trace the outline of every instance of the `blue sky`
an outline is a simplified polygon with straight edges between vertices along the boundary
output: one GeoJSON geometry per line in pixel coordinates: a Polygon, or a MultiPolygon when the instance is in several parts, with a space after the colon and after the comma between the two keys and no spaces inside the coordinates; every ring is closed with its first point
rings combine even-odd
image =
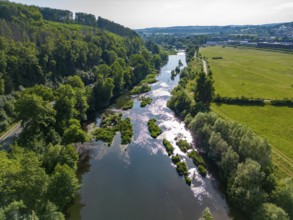
{"type": "Polygon", "coordinates": [[[243,24],[259,24],[285,22],[293,21],[293,0],[79,0],[81,1],[73,0],[11,0],[19,3],[70,10],[74,12],[86,12],[109,19],[128,27],[132,28],[136,28],[191,25],[220,25],[243,24]]]}

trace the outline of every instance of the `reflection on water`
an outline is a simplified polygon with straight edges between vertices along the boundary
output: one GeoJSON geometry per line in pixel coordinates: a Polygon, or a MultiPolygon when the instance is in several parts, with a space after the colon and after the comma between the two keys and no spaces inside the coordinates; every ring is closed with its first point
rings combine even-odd
{"type": "MultiPolygon", "coordinates": [[[[193,144],[192,136],[181,121],[176,118],[171,110],[167,108],[167,102],[170,97],[170,93],[179,80],[178,76],[171,80],[171,72],[178,64],[180,59],[186,67],[184,52],[177,55],[169,56],[169,63],[162,68],[157,78],[158,82],[152,85],[152,90],[145,95],[152,97],[154,102],[144,108],[140,108],[139,96],[133,96],[134,106],[131,110],[124,111],[117,109],[119,101],[108,109],[122,112],[124,117],[130,117],[133,125],[134,133],[133,142],[125,146],[120,145],[121,137],[118,132],[110,148],[101,142],[96,142],[84,147],[89,157],[80,162],[79,171],[82,186],[73,204],[69,210],[69,219],[82,219],[89,220],[93,219],[110,220],[122,219],[129,220],[166,220],[197,219],[205,207],[209,207],[216,219],[229,219],[228,208],[223,195],[219,190],[218,182],[210,175],[204,178],[200,176],[192,162],[175,144],[175,138],[179,136],[193,144]],[[186,161],[189,168],[189,176],[193,179],[191,187],[187,186],[183,178],[178,175],[162,144],[162,138],[168,139],[175,148],[175,154],[179,154],[181,158],[186,161]],[[147,121],[151,118],[155,118],[163,132],[156,140],[150,137],[147,126],[147,121]]],[[[124,102],[125,97],[120,99],[124,102]]]]}

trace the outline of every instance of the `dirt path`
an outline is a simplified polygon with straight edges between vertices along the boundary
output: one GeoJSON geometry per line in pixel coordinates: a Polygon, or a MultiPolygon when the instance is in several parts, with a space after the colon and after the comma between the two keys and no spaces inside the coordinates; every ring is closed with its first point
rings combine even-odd
{"type": "Polygon", "coordinates": [[[21,132],[22,128],[21,127],[21,123],[18,123],[11,128],[5,133],[0,137],[0,142],[4,141],[9,138],[21,132]]]}
{"type": "Polygon", "coordinates": [[[206,75],[208,74],[206,61],[203,59],[200,60],[203,62],[203,69],[206,75]]]}

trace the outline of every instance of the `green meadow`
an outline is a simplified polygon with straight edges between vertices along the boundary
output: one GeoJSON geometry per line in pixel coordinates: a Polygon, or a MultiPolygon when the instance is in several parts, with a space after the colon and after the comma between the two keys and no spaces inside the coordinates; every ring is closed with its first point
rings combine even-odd
{"type": "Polygon", "coordinates": [[[223,47],[216,46],[218,47],[213,47],[201,48],[200,51],[203,57],[207,57],[215,80],[215,91],[222,96],[233,97],[242,96],[269,99],[274,99],[293,98],[293,55],[279,52],[267,51],[243,48],[223,47]],[[222,57],[222,59],[211,59],[214,57],[222,57]]]}
{"type": "MultiPolygon", "coordinates": [[[[200,49],[202,56],[207,57],[211,69],[213,73],[215,90],[218,95],[229,97],[238,97],[243,96],[256,98],[273,99],[293,98],[293,55],[279,52],[259,50],[244,48],[222,47],[209,47],[200,49]],[[222,57],[222,59],[211,59],[214,57],[222,57]]],[[[239,122],[249,127],[259,135],[266,139],[272,146],[272,155],[278,176],[293,176],[293,108],[287,107],[278,107],[267,105],[262,107],[256,106],[251,106],[229,105],[224,104],[220,105],[212,104],[211,109],[221,117],[239,122]]]]}

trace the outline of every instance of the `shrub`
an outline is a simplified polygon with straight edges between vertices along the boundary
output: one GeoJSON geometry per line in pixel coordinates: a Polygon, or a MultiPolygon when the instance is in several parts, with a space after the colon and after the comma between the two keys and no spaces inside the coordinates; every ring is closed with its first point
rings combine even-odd
{"type": "Polygon", "coordinates": [[[134,87],[131,91],[131,95],[140,94],[148,92],[152,89],[151,88],[148,84],[149,83],[141,83],[143,84],[134,87]]]}
{"type": "Polygon", "coordinates": [[[192,148],[192,144],[190,144],[185,140],[181,140],[183,139],[180,140],[177,142],[176,143],[178,147],[179,147],[181,151],[186,152],[187,152],[187,150],[192,148]]]}
{"type": "Polygon", "coordinates": [[[168,154],[168,156],[172,155],[173,153],[174,148],[170,142],[166,139],[163,139],[163,145],[164,145],[166,150],[168,154]]]}
{"type": "Polygon", "coordinates": [[[126,102],[122,108],[123,110],[127,110],[132,108],[134,103],[133,100],[130,100],[126,102]]]}
{"type": "Polygon", "coordinates": [[[212,100],[216,103],[221,103],[239,105],[257,106],[261,106],[265,105],[265,103],[264,99],[258,98],[250,98],[242,96],[240,97],[221,97],[220,95],[216,95],[216,97],[212,100]]]}
{"type": "Polygon", "coordinates": [[[103,115],[102,118],[101,127],[96,129],[93,133],[93,134],[96,138],[96,140],[101,140],[108,143],[110,145],[112,142],[116,132],[120,130],[121,136],[121,144],[126,144],[130,143],[133,135],[133,130],[130,118],[126,118],[122,121],[122,114],[114,114],[112,115],[103,115]]]}
{"type": "Polygon", "coordinates": [[[155,83],[157,82],[156,75],[157,74],[151,74],[147,76],[146,79],[142,80],[141,83],[146,83],[150,84],[155,83]]]}
{"type": "Polygon", "coordinates": [[[107,128],[96,128],[96,129],[93,133],[95,136],[96,140],[101,140],[108,143],[110,145],[112,142],[115,135],[115,131],[111,130],[113,129],[107,128]]]}
{"type": "Polygon", "coordinates": [[[152,102],[152,98],[146,97],[141,97],[139,100],[141,101],[140,106],[143,107],[144,107],[152,102]]]}
{"type": "Polygon", "coordinates": [[[284,99],[282,100],[273,100],[271,101],[271,105],[278,106],[287,106],[292,107],[293,105],[293,99],[289,100],[291,99],[284,99]]]}
{"type": "Polygon", "coordinates": [[[175,165],[177,166],[176,169],[179,175],[182,176],[187,176],[188,174],[188,170],[185,162],[179,161],[181,162],[179,162],[175,165]]]}
{"type": "Polygon", "coordinates": [[[204,167],[206,166],[204,161],[202,157],[195,151],[194,150],[192,151],[189,153],[188,152],[188,157],[192,159],[194,164],[197,166],[202,165],[204,167]]]}
{"type": "Polygon", "coordinates": [[[176,164],[179,162],[180,162],[180,157],[178,155],[178,154],[174,156],[171,157],[173,158],[171,158],[173,163],[176,164]]]}
{"type": "Polygon", "coordinates": [[[189,177],[185,176],[185,180],[186,184],[190,186],[192,181],[189,177]]]}
{"type": "Polygon", "coordinates": [[[130,143],[133,135],[133,130],[130,118],[129,119],[128,117],[123,120],[121,120],[120,124],[121,140],[121,144],[126,144],[130,143]]]}
{"type": "Polygon", "coordinates": [[[150,119],[148,122],[148,129],[150,133],[150,134],[153,138],[157,138],[162,132],[161,130],[156,123],[156,119],[150,119]]]}
{"type": "Polygon", "coordinates": [[[207,173],[207,171],[205,167],[201,165],[198,166],[198,171],[200,175],[205,177],[207,173]]]}

